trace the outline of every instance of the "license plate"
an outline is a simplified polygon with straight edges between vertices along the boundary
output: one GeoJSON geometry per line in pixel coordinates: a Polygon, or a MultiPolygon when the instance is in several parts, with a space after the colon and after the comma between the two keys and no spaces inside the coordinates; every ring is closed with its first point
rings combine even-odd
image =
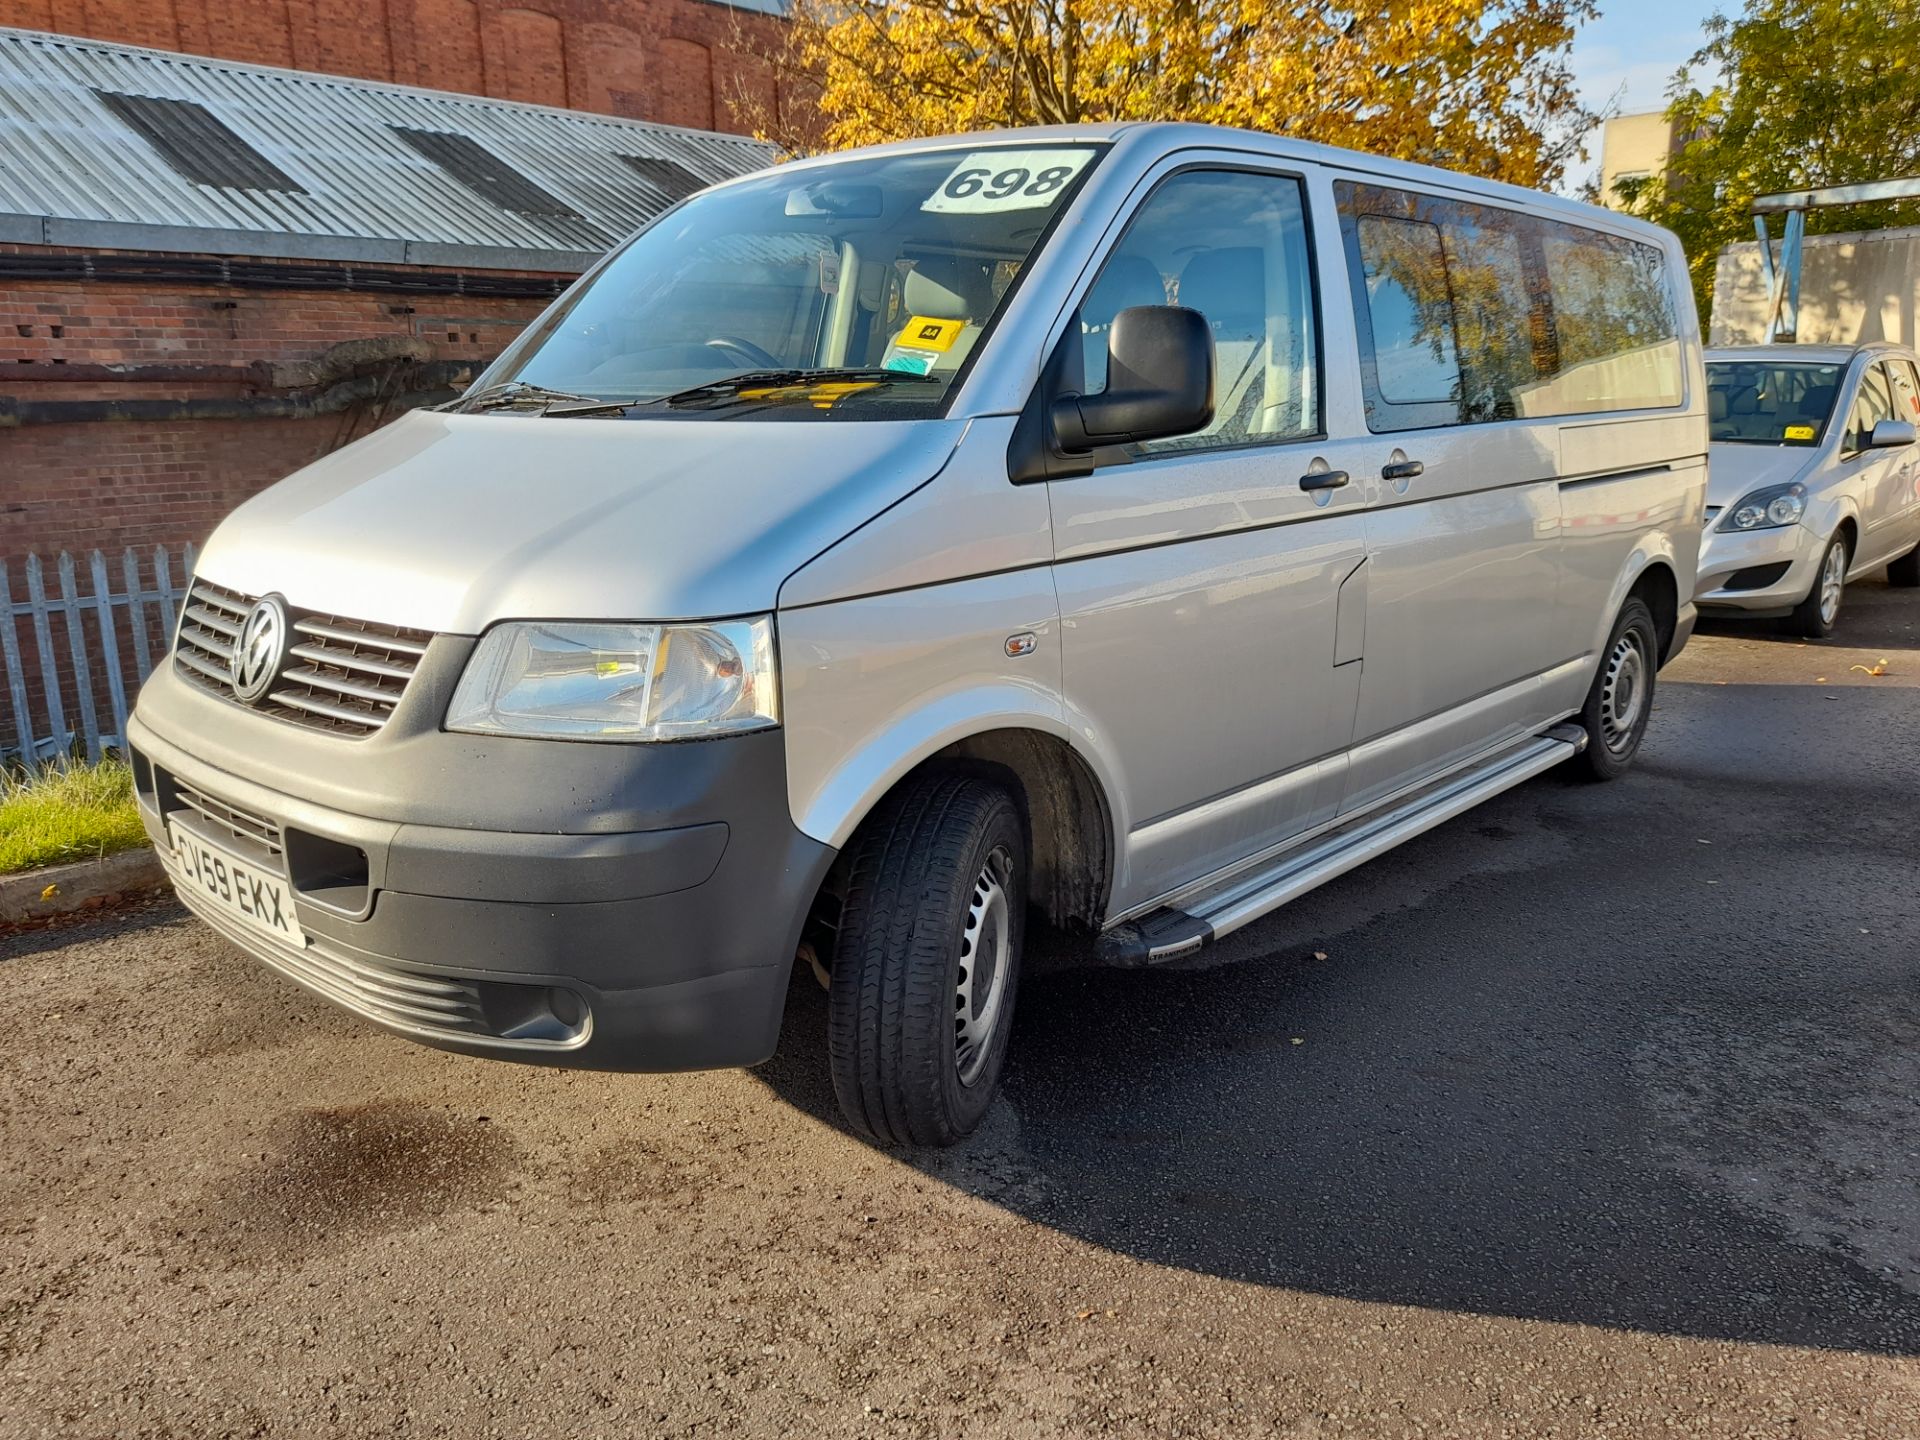
{"type": "Polygon", "coordinates": [[[179,881],[233,918],[284,943],[304,948],[305,938],[297,924],[286,876],[175,826],[170,828],[179,881]]]}

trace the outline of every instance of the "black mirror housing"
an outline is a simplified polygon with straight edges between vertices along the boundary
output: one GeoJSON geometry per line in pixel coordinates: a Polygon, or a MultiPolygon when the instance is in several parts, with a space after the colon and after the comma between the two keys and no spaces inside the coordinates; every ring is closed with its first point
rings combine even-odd
{"type": "Polygon", "coordinates": [[[1191,434],[1210,424],[1214,416],[1215,352],[1210,327],[1201,312],[1177,305],[1132,306],[1116,314],[1108,338],[1107,388],[1097,396],[1064,395],[1053,403],[1051,416],[1056,443],[1067,455],[1087,454],[1100,448],[1191,434]]]}

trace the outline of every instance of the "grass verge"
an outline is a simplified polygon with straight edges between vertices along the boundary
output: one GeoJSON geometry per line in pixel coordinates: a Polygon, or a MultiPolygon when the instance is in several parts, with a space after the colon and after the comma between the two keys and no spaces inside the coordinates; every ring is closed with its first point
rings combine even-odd
{"type": "Polygon", "coordinates": [[[0,772],[0,876],[47,865],[98,857],[148,843],[133,801],[131,768],[122,760],[110,758],[93,765],[73,764],[25,778],[0,772]]]}

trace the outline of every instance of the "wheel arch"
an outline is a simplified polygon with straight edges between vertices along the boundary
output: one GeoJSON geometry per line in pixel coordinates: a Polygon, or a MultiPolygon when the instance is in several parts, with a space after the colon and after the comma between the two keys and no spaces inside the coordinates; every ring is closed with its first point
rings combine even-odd
{"type": "Polygon", "coordinates": [[[1103,922],[1112,888],[1117,848],[1115,821],[1108,791],[1092,763],[1063,736],[1042,724],[1014,722],[982,725],[965,733],[929,736],[912,752],[895,756],[892,763],[869,771],[875,782],[853,802],[840,807],[832,818],[816,811],[801,828],[826,830],[822,837],[842,849],[887,798],[933,772],[972,773],[1007,788],[1020,808],[1028,830],[1029,898],[1055,927],[1096,932],[1103,922]]]}
{"type": "Polygon", "coordinates": [[[1672,566],[1663,559],[1653,559],[1641,570],[1628,590],[1626,598],[1639,598],[1647,605],[1654,619],[1661,664],[1671,657],[1678,629],[1679,609],[1679,590],[1678,581],[1672,566]]]}

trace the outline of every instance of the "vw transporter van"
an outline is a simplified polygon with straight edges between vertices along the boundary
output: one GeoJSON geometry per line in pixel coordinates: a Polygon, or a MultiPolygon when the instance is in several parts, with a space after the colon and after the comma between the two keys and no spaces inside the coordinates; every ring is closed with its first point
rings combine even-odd
{"type": "Polygon", "coordinates": [[[1004,1063],[1029,924],[1076,932],[1108,964],[1169,963],[1491,796],[1559,764],[1615,777],[1642,745],[1658,670],[1691,633],[1708,447],[1699,341],[1680,246],[1670,234],[1608,211],[1442,172],[1256,134],[1182,125],[1106,125],[919,141],[791,163],[709,189],[670,209],[582,277],[456,403],[392,423],[243,504],[204,548],[169,661],[148,682],[129,730],[143,815],[186,905],[238,946],[314,992],[408,1038],[478,1056],[628,1071],[755,1065],[774,1051],[796,956],[828,981],[828,1062],[850,1124],[888,1143],[948,1144],[980,1122],[1004,1063]]]}

